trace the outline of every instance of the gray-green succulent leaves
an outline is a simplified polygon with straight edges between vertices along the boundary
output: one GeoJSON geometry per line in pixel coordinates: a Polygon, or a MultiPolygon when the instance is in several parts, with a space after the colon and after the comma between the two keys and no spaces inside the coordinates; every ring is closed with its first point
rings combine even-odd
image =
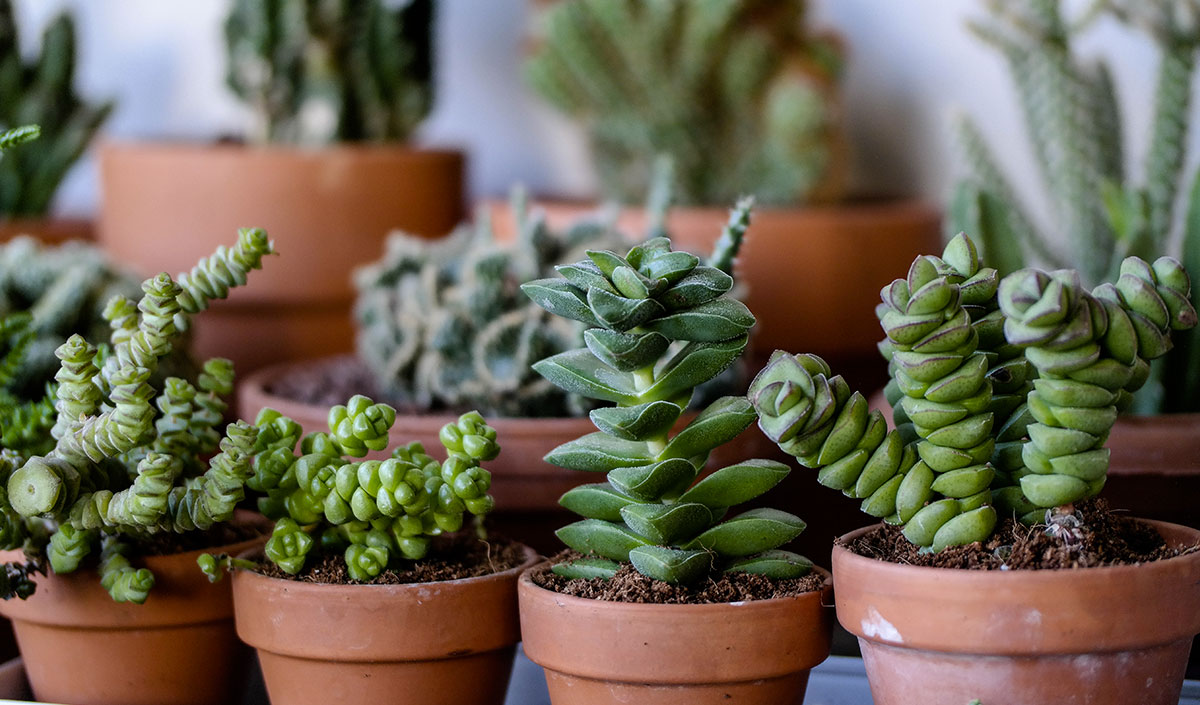
{"type": "MultiPolygon", "coordinates": [[[[218,431],[227,407],[222,397],[233,390],[233,370],[228,360],[210,359],[195,382],[169,377],[160,390],[149,383],[163,358],[170,354],[189,318],[242,283],[274,248],[262,229],[245,229],[232,249],[221,248],[176,280],[164,273],[145,281],[139,303],[116,295],[104,310],[111,329],[108,343],[98,348],[76,333],[55,351],[60,361],[55,407],[57,413],[48,450],[23,453],[14,448],[0,449],[0,544],[6,549],[23,548],[29,557],[45,556],[56,573],[71,573],[98,547],[101,582],[116,601],[144,602],[155,579],[149,570],[131,565],[132,542],[158,533],[203,530],[230,519],[252,473],[251,458],[258,430],[243,422],[229,424],[223,437],[218,431]]],[[[9,581],[4,596],[27,596],[33,586],[9,581]]]]}
{"type": "MultiPolygon", "coordinates": [[[[634,247],[623,256],[611,251],[589,251],[585,260],[557,267],[561,278],[533,281],[522,286],[528,297],[550,312],[586,324],[585,346],[537,362],[535,370],[562,389],[613,404],[593,410],[590,418],[600,431],[561,445],[545,457],[548,462],[568,469],[606,473],[606,481],[573,488],[561,498],[562,505],[585,518],[559,530],[560,540],[587,557],[554,566],[554,572],[571,577],[611,577],[626,560],[644,575],[670,583],[689,583],[716,570],[753,572],[779,578],[799,577],[811,569],[808,559],[779,549],[806,528],[798,517],[773,509],[752,509],[722,522],[728,510],[768,491],[789,474],[786,465],[766,460],[750,460],[720,469],[695,482],[711,451],[744,431],[755,419],[755,411],[744,397],[720,397],[674,433],[696,387],[721,373],[742,355],[754,317],[743,304],[728,295],[734,279],[691,254],[672,250],[668,238],[656,238],[634,247]]],[[[743,232],[749,203],[734,211],[729,228],[743,232]]]]}
{"type": "MultiPolygon", "coordinates": [[[[370,580],[400,559],[419,560],[425,556],[433,536],[462,529],[465,515],[484,516],[495,506],[489,491],[492,475],[479,464],[495,458],[500,451],[495,432],[476,411],[469,412],[442,428],[439,436],[448,458],[439,464],[416,442],[396,447],[386,460],[356,460],[388,446],[388,432],[396,419],[395,409],[360,395],[329,410],[329,432],[311,432],[302,438],[299,424],[272,409],[263,409],[255,423],[260,435],[254,451],[254,475],[248,486],[266,494],[259,502],[260,511],[277,522],[265,550],[268,559],[288,574],[299,573],[320,541],[317,553],[342,551],[350,578],[362,581],[370,580]]],[[[215,561],[209,558],[207,569],[216,571],[215,561]]]]}
{"type": "Polygon", "coordinates": [[[938,549],[985,540],[995,528],[999,509],[1031,523],[1044,519],[1046,510],[1096,495],[1104,485],[1109,455],[1103,445],[1118,413],[1148,376],[1149,362],[1171,348],[1170,332],[1196,326],[1187,273],[1177,261],[1164,256],[1151,265],[1134,256],[1124,261],[1118,281],[1087,292],[1075,271],[1019,270],[1000,281],[994,269],[983,267],[973,243],[962,233],[951,241],[941,257],[918,256],[906,277],[884,288],[877,312],[887,337],[879,347],[890,362],[889,400],[893,403],[897,429],[889,432],[883,417],[816,356],[777,351],[747,392],[764,432],[804,465],[819,470],[818,482],[863,500],[862,511],[903,527],[904,535],[915,544],[938,549]]]}

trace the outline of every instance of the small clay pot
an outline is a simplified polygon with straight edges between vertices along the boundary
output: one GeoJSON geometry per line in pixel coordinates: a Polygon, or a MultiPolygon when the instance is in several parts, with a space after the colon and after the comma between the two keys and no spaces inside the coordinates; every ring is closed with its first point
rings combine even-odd
{"type": "Polygon", "coordinates": [[[6,242],[18,236],[27,235],[35,238],[43,243],[56,245],[72,240],[91,241],[94,237],[94,229],[92,221],[81,219],[38,218],[17,218],[0,221],[0,242],[6,242]]]}
{"type": "MultiPolygon", "coordinates": [[[[1050,703],[1077,703],[1089,705],[1175,705],[1179,699],[1192,637],[1200,631],[1200,552],[1138,565],[1068,570],[973,571],[910,566],[859,556],[838,544],[832,556],[838,621],[859,639],[875,705],[962,705],[976,699],[988,705],[1046,705],[1050,703]]],[[[1172,547],[1200,545],[1200,531],[1163,522],[1149,522],[1172,547]]],[[[839,544],[850,542],[877,527],[868,527],[843,536],[839,544]]]]}
{"type": "MultiPolygon", "coordinates": [[[[425,705],[501,705],[504,700],[519,634],[515,583],[520,572],[539,559],[528,547],[524,566],[486,576],[438,582],[392,585],[348,585],[318,584],[268,577],[249,570],[238,570],[232,578],[238,637],[257,650],[269,697],[274,705],[359,705],[367,703],[407,703],[425,705]]],[[[261,553],[252,550],[243,557],[260,559],[261,553]]]]}
{"type": "Polygon", "coordinates": [[[810,670],[829,656],[832,622],[828,607],[833,589],[827,580],[824,589],[793,597],[720,604],[684,605],[610,602],[564,595],[535,585],[528,571],[518,585],[524,653],[534,662],[544,667],[552,705],[603,705],[623,703],[651,705],[802,705],[810,670]]]}
{"type": "MultiPolygon", "coordinates": [[[[230,580],[211,583],[195,562],[201,553],[239,553],[264,543],[265,536],[228,546],[169,555],[144,557],[138,562],[155,573],[155,586],[143,605],[113,602],[94,570],[81,570],[71,574],[36,576],[37,590],[29,599],[0,601],[0,613],[11,619],[32,690],[39,701],[77,705],[209,705],[236,701],[250,656],[235,637],[230,580]]],[[[0,553],[4,562],[24,562],[20,550],[0,553]]]]}

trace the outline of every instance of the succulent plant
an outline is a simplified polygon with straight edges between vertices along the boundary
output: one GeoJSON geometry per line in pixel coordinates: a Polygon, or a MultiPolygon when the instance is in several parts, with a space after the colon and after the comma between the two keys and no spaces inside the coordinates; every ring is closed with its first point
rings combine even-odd
{"type": "Polygon", "coordinates": [[[580,334],[572,323],[547,314],[520,293],[520,283],[552,273],[553,264],[580,256],[585,248],[614,246],[622,238],[603,220],[583,220],[561,233],[549,230],[541,214],[527,214],[520,200],[514,207],[519,230],[514,245],[497,244],[488,218],[480,217],[474,226],[465,225],[438,242],[399,233],[389,236],[383,259],[357,271],[355,281],[359,292],[354,311],[359,324],[357,350],[391,398],[424,410],[448,409],[458,411],[474,408],[488,415],[519,416],[562,416],[577,411],[568,396],[532,372],[533,362],[576,345],[580,334]]]}
{"type": "MultiPolygon", "coordinates": [[[[467,513],[481,518],[495,506],[489,491],[491,476],[479,463],[494,459],[500,451],[495,432],[477,412],[469,412],[443,427],[439,436],[448,458],[439,464],[417,441],[395,448],[387,460],[350,460],[387,447],[388,433],[397,415],[393,408],[359,395],[329,410],[329,432],[312,432],[301,438],[299,424],[272,409],[262,409],[255,424],[260,433],[254,452],[254,474],[250,487],[266,494],[258,503],[265,516],[277,520],[265,550],[266,558],[288,574],[298,574],[312,555],[342,552],[351,580],[369,581],[399,559],[418,560],[426,556],[432,536],[461,530],[467,513]]],[[[207,566],[215,572],[216,562],[210,558],[207,566]]]]}
{"type": "MultiPolygon", "coordinates": [[[[145,281],[136,307],[126,298],[115,296],[107,308],[115,314],[107,354],[75,333],[55,351],[60,363],[50,450],[24,455],[12,447],[0,452],[0,473],[5,491],[0,502],[0,531],[5,549],[23,548],[34,564],[46,559],[55,573],[71,573],[98,547],[101,582],[116,601],[143,602],[154,583],[152,573],[131,563],[137,541],[158,533],[205,530],[230,518],[252,472],[251,461],[258,430],[242,421],[228,425],[224,437],[217,430],[227,406],[222,398],[232,390],[233,370],[227,360],[209,360],[195,383],[171,377],[160,390],[148,383],[163,358],[171,353],[179,328],[213,299],[224,298],[230,288],[245,283],[249,271],[260,267],[262,258],[273,250],[264,230],[242,230],[235,248],[222,248],[176,280],[164,273],[145,281]]],[[[20,579],[20,572],[8,567],[10,596],[28,596],[33,587],[20,579]]]]}
{"type": "Polygon", "coordinates": [[[0,162],[0,214],[6,217],[41,216],[47,212],[58,187],[70,169],[83,153],[114,107],[112,102],[94,104],[86,102],[74,91],[75,50],[75,25],[69,13],[58,14],[43,33],[39,53],[28,63],[24,58],[11,0],[0,0],[0,130],[35,123],[40,129],[40,139],[6,155],[0,162]]]}
{"type": "MultiPolygon", "coordinates": [[[[1149,258],[1167,250],[1177,232],[1183,231],[1183,261],[1192,272],[1200,271],[1200,171],[1194,173],[1185,206],[1178,203],[1187,145],[1196,55],[1200,45],[1200,5],[1195,0],[1136,2],[1125,0],[1092,4],[1084,17],[1066,18],[1058,0],[987,0],[988,15],[970,24],[973,31],[1002,54],[1010,69],[1053,217],[1048,223],[1038,223],[1002,170],[976,124],[967,117],[959,121],[958,136],[967,172],[958,184],[947,221],[948,233],[969,232],[977,237],[985,258],[1005,275],[1034,263],[1076,268],[1087,287],[1115,277],[1126,256],[1149,258]],[[1118,101],[1107,64],[1101,61],[1084,62],[1073,48],[1077,38],[1103,10],[1112,12],[1120,21],[1144,29],[1159,48],[1161,59],[1156,84],[1150,138],[1141,171],[1126,163],[1118,101]],[[1052,238],[1051,234],[1064,236],[1066,249],[1052,238]],[[1136,170],[1144,174],[1140,183],[1131,178],[1136,170]]],[[[1182,336],[1177,350],[1155,369],[1135,408],[1142,412],[1200,410],[1200,331],[1182,336]],[[1178,382],[1162,385],[1165,375],[1178,382]]]]}
{"type": "MultiPolygon", "coordinates": [[[[756,413],[744,397],[720,397],[675,431],[696,387],[716,377],[737,360],[744,350],[755,318],[742,303],[727,294],[733,286],[732,276],[691,254],[672,250],[668,238],[653,238],[622,255],[606,250],[590,250],[582,261],[557,267],[561,278],[536,280],[521,287],[534,302],[552,313],[585,324],[585,346],[537,362],[537,372],[563,390],[613,404],[592,410],[591,419],[599,431],[559,446],[545,457],[548,462],[569,469],[606,473],[606,482],[583,485],[564,494],[560,503],[585,519],[558,530],[559,539],[586,557],[556,565],[552,570],[567,577],[610,578],[626,560],[644,575],[671,583],[689,583],[716,571],[741,571],[781,578],[799,577],[811,569],[810,561],[778,548],[797,537],[806,526],[798,517],[775,509],[754,509],[722,521],[729,508],[764,494],[789,474],[786,465],[766,460],[750,460],[720,469],[695,482],[713,449],[741,434],[754,420],[756,413]]],[[[735,211],[728,233],[737,238],[744,229],[745,207],[735,211]]]]}
{"type": "Polygon", "coordinates": [[[588,132],[600,181],[607,197],[629,202],[646,193],[656,155],[668,155],[676,169],[675,191],[681,204],[729,203],[746,192],[770,204],[788,204],[820,197],[836,197],[840,191],[839,144],[836,86],[842,66],[841,46],[834,37],[812,32],[805,26],[806,0],[721,0],[700,3],[687,0],[561,0],[548,3],[540,19],[540,37],[525,70],[532,85],[554,106],[583,123],[588,132]]]}
{"type": "Polygon", "coordinates": [[[319,145],[340,141],[404,141],[426,115],[432,102],[432,0],[410,0],[396,8],[381,0],[349,0],[333,3],[322,0],[235,0],[224,26],[228,55],[227,84],[256,113],[258,125],[254,140],[319,145]]]}
{"type": "Polygon", "coordinates": [[[880,348],[889,356],[893,390],[901,392],[895,411],[897,429],[889,432],[882,416],[816,356],[777,351],[747,392],[764,432],[804,466],[819,470],[818,482],[863,500],[862,511],[903,527],[909,541],[935,550],[984,540],[993,532],[1000,511],[1031,523],[1045,519],[1048,510],[1096,495],[1104,485],[1109,455],[1103,445],[1118,413],[1148,376],[1149,362],[1171,349],[1170,331],[1192,329],[1197,321],[1186,270],[1167,256],[1150,264],[1133,256],[1124,261],[1116,284],[1102,284],[1089,293],[1074,270],[1020,270],[999,281],[995,270],[983,266],[973,243],[962,233],[951,241],[941,257],[918,256],[906,277],[884,288],[878,313],[887,338],[880,348]]]}

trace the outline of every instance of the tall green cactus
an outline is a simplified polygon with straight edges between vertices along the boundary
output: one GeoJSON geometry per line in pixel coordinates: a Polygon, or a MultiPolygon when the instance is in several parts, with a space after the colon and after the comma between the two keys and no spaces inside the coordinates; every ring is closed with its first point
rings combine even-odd
{"type": "Polygon", "coordinates": [[[11,0],[0,0],[0,130],[33,123],[40,127],[40,139],[6,155],[0,162],[0,215],[7,217],[41,216],[47,212],[58,187],[72,166],[82,155],[113,108],[113,102],[87,103],[75,92],[74,77],[76,55],[74,22],[69,14],[59,14],[43,33],[39,52],[30,62],[25,62],[11,0]]]}
{"type": "MultiPolygon", "coordinates": [[[[1197,50],[1200,45],[1200,5],[1191,0],[1181,2],[1126,0],[1094,4],[1091,12],[1075,20],[1064,17],[1061,0],[986,0],[988,15],[970,24],[973,31],[1002,54],[1009,66],[1051,208],[1052,222],[1037,224],[1002,171],[976,125],[968,118],[961,119],[957,130],[967,172],[957,185],[947,222],[948,233],[969,232],[978,237],[985,257],[1005,275],[1035,262],[1078,269],[1085,284],[1093,285],[1116,276],[1122,261],[1130,255],[1146,258],[1167,250],[1177,230],[1189,230],[1186,218],[1196,207],[1197,193],[1192,190],[1186,210],[1178,204],[1186,152],[1197,50]],[[1150,135],[1140,184],[1130,177],[1136,170],[1126,164],[1118,102],[1108,67],[1102,62],[1084,63],[1073,49],[1075,40],[1101,11],[1111,11],[1121,22],[1144,29],[1158,46],[1160,57],[1150,135]],[[1065,236],[1066,250],[1050,234],[1065,236]]],[[[1141,412],[1196,410],[1200,407],[1200,371],[1187,376],[1188,385],[1162,385],[1162,370],[1200,369],[1200,363],[1187,345],[1154,372],[1134,408],[1141,412]]],[[[1184,262],[1196,258],[1197,239],[1184,237],[1184,262]]]]}
{"type": "Polygon", "coordinates": [[[265,550],[267,559],[289,574],[299,574],[312,553],[341,551],[351,579],[369,581],[399,559],[419,560],[426,555],[432,536],[460,530],[468,513],[482,518],[495,506],[489,491],[491,476],[479,463],[494,459],[500,451],[495,432],[477,412],[470,412],[442,428],[439,436],[448,458],[439,464],[416,442],[395,448],[387,460],[347,460],[385,449],[396,414],[393,408],[360,395],[329,411],[329,432],[314,432],[300,438],[299,424],[271,409],[263,409],[256,422],[259,434],[255,452],[255,474],[250,487],[265,493],[259,508],[276,523],[265,550]]]}
{"type": "Polygon", "coordinates": [[[878,313],[887,338],[880,347],[889,358],[897,429],[888,433],[882,418],[819,358],[777,351],[747,392],[764,432],[803,465],[819,470],[817,481],[863,500],[863,511],[904,527],[903,534],[915,544],[936,549],[982,541],[995,529],[998,509],[1032,523],[1045,519],[1046,510],[1096,495],[1104,484],[1109,456],[1103,446],[1118,411],[1149,376],[1149,362],[1171,349],[1170,333],[1197,326],[1189,279],[1180,262],[1164,256],[1151,265],[1136,257],[1125,259],[1116,284],[1102,284],[1089,294],[1073,269],[1047,274],[1026,268],[997,281],[996,270],[983,266],[972,242],[960,233],[940,257],[918,256],[906,277],[884,288],[878,313]]]}
{"type": "Polygon", "coordinates": [[[380,0],[350,0],[332,3],[321,0],[235,0],[224,26],[228,55],[227,83],[256,114],[258,125],[254,140],[319,145],[340,141],[404,141],[427,114],[432,101],[433,0],[411,0],[395,8],[380,0]]]}
{"type": "Polygon", "coordinates": [[[520,293],[520,283],[552,273],[553,264],[581,256],[586,248],[615,246],[622,237],[603,221],[581,221],[563,232],[551,231],[539,213],[525,214],[522,203],[516,203],[518,233],[514,245],[497,244],[489,221],[481,216],[474,226],[462,226],[441,242],[400,234],[390,236],[382,259],[358,271],[355,280],[359,293],[354,312],[359,323],[357,350],[387,392],[399,402],[425,409],[480,410],[483,414],[524,417],[569,415],[575,409],[567,396],[531,371],[532,362],[575,346],[580,334],[570,323],[546,314],[520,293]]]}
{"type": "MultiPolygon", "coordinates": [[[[240,285],[273,249],[263,230],[241,230],[237,245],[228,251],[223,247],[176,281],[164,273],[147,280],[136,310],[124,297],[115,297],[108,308],[112,325],[109,344],[99,349],[75,333],[54,352],[61,361],[56,392],[57,419],[49,432],[50,448],[17,455],[11,447],[0,468],[5,490],[0,507],[6,525],[4,549],[23,547],[30,557],[44,555],[56,573],[72,572],[101,544],[100,569],[103,584],[116,601],[144,602],[154,576],[130,564],[136,540],[158,533],[204,530],[230,518],[253,471],[251,463],[258,430],[241,421],[229,425],[223,438],[216,432],[227,406],[216,394],[231,390],[233,371],[227,360],[208,361],[196,385],[180,378],[168,379],[160,390],[149,382],[163,359],[171,353],[182,325],[212,299],[225,297],[230,286],[240,285]]],[[[13,583],[7,596],[27,596],[32,587],[13,583]]]]}
{"type": "Polygon", "coordinates": [[[767,204],[785,204],[838,194],[839,122],[835,95],[842,62],[841,47],[834,37],[814,33],[806,27],[806,0],[561,0],[550,4],[539,19],[540,37],[525,70],[531,83],[552,105],[583,123],[589,134],[599,177],[607,197],[629,202],[645,194],[656,155],[667,155],[675,165],[677,198],[684,204],[725,204],[748,192],[767,204]]]}
{"type": "MultiPolygon", "coordinates": [[[[560,539],[587,557],[554,566],[554,572],[570,577],[612,577],[622,561],[629,561],[641,574],[670,583],[689,583],[715,571],[742,571],[782,578],[802,576],[812,566],[806,559],[777,548],[799,536],[806,524],[795,516],[773,509],[752,509],[722,522],[728,509],[765,493],[788,475],[785,465],[765,460],[751,460],[721,469],[695,483],[712,449],[736,437],[754,421],[754,411],[743,397],[722,397],[704,409],[682,429],[672,432],[697,387],[732,365],[744,351],[754,318],[742,303],[729,296],[733,277],[688,253],[672,251],[669,239],[655,238],[633,248],[624,256],[605,250],[588,250],[586,259],[557,267],[561,278],[537,280],[522,287],[532,300],[551,313],[586,324],[585,346],[544,359],[534,366],[543,377],[567,391],[614,404],[593,410],[590,418],[600,431],[562,445],[546,456],[548,462],[569,469],[606,473],[607,482],[584,485],[565,493],[560,503],[585,518],[558,531],[560,539]]],[[[744,214],[736,213],[731,228],[741,226],[744,214]]]]}

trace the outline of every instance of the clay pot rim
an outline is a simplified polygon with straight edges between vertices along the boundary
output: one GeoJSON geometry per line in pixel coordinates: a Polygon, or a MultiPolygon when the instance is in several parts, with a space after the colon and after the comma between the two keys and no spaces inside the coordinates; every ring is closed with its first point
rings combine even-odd
{"type": "MultiPolygon", "coordinates": [[[[790,218],[801,218],[806,216],[835,217],[851,219],[873,220],[880,219],[894,220],[901,219],[940,219],[941,211],[935,204],[919,196],[891,195],[873,195],[867,194],[839,202],[787,205],[776,205],[756,204],[754,210],[755,219],[790,218]]],[[[613,202],[602,199],[538,194],[527,198],[531,210],[543,205],[553,207],[570,207],[601,212],[613,202]]],[[[726,217],[733,204],[727,207],[715,205],[672,205],[669,213],[726,217]]],[[[619,211],[631,210],[636,211],[645,210],[641,204],[615,204],[619,211]]],[[[483,205],[507,204],[506,198],[493,197],[481,199],[483,205]]]]}
{"type": "Polygon", "coordinates": [[[656,612],[665,609],[686,611],[699,618],[705,612],[718,612],[732,608],[773,608],[789,602],[820,599],[822,607],[833,608],[833,603],[825,600],[832,592],[833,584],[831,572],[815,564],[812,569],[826,576],[820,588],[794,596],[719,603],[687,604],[669,603],[636,603],[595,599],[568,595],[544,588],[536,584],[531,577],[532,571],[549,565],[553,562],[548,558],[531,566],[521,574],[518,585],[519,590],[529,590],[556,596],[555,598],[563,607],[590,608],[628,611],[632,618],[641,613],[656,612]]]}
{"type": "MultiPolygon", "coordinates": [[[[884,571],[885,578],[929,578],[935,575],[938,581],[955,583],[965,589],[995,589],[994,582],[1040,582],[1050,584],[1066,581],[1074,583],[1087,576],[1120,576],[1124,574],[1144,574],[1149,570],[1169,571],[1183,561],[1200,563],[1200,550],[1174,557],[1136,564],[1064,569],[1047,569],[977,570],[908,565],[860,555],[847,548],[845,544],[881,527],[882,523],[860,528],[837,538],[832,552],[841,559],[875,572],[884,571]]],[[[1200,547],[1200,530],[1168,522],[1138,518],[1138,521],[1149,525],[1161,533],[1163,528],[1177,529],[1191,534],[1200,547]]]]}
{"type": "MultiPolygon", "coordinates": [[[[516,574],[520,574],[542,561],[541,556],[529,546],[520,543],[526,556],[525,561],[520,565],[503,571],[477,576],[447,580],[393,584],[327,583],[320,583],[268,576],[252,569],[240,568],[235,571],[235,575],[243,575],[247,578],[264,581],[275,586],[288,585],[293,592],[309,592],[334,589],[372,589],[380,593],[389,593],[403,594],[434,586],[458,586],[493,581],[502,581],[516,574]]],[[[247,560],[260,560],[265,558],[263,546],[250,548],[238,554],[237,558],[247,560]]]]}
{"type": "Polygon", "coordinates": [[[102,151],[139,152],[165,154],[172,153],[188,155],[216,154],[225,155],[245,154],[302,157],[321,155],[413,156],[433,159],[452,158],[462,158],[465,154],[464,149],[448,146],[423,146],[410,141],[368,142],[336,142],[328,145],[306,146],[282,143],[220,142],[182,137],[157,137],[138,139],[109,137],[101,140],[98,147],[102,151]]]}

